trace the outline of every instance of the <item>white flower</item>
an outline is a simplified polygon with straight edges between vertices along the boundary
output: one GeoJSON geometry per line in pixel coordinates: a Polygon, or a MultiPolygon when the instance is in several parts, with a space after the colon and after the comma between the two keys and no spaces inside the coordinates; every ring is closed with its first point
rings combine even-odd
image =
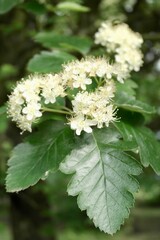
{"type": "Polygon", "coordinates": [[[26,114],[26,119],[30,121],[34,121],[37,117],[41,117],[42,115],[41,111],[40,113],[41,106],[42,105],[36,102],[32,102],[27,105],[27,106],[23,108],[22,112],[25,116],[26,114]]]}
{"type": "Polygon", "coordinates": [[[91,133],[92,131],[91,125],[92,126],[96,125],[96,122],[94,120],[86,119],[85,119],[84,115],[79,115],[75,117],[70,120],[70,123],[71,129],[76,130],[76,134],[79,135],[80,135],[82,131],[84,131],[88,133],[91,133]]]}
{"type": "Polygon", "coordinates": [[[90,108],[93,104],[93,102],[91,94],[90,95],[87,91],[85,92],[80,92],[75,96],[74,100],[72,100],[73,109],[76,114],[89,114],[90,110],[90,108]]]}
{"type": "Polygon", "coordinates": [[[75,61],[74,61],[68,64],[63,66],[64,70],[62,76],[63,80],[68,83],[68,86],[72,88],[80,88],[84,90],[86,90],[86,85],[90,85],[92,83],[92,79],[90,78],[88,72],[89,70],[84,68],[85,65],[83,61],[77,61],[79,60],[75,61]]]}
{"type": "Polygon", "coordinates": [[[73,87],[76,88],[81,88],[82,90],[86,90],[86,85],[90,85],[92,82],[92,80],[85,75],[87,74],[82,74],[81,72],[81,74],[73,76],[73,87]]]}
{"type": "Polygon", "coordinates": [[[66,95],[65,92],[65,85],[62,80],[61,75],[55,74],[57,75],[47,74],[43,76],[42,91],[41,96],[43,96],[45,100],[45,104],[51,103],[55,103],[58,96],[64,97],[66,95]]]}

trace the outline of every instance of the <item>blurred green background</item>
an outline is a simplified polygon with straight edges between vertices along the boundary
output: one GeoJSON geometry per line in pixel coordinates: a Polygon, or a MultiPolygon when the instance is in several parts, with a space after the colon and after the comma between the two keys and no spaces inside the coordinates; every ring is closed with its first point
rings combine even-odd
{"type": "MultiPolygon", "coordinates": [[[[112,20],[125,21],[133,30],[141,33],[144,39],[143,49],[144,57],[144,65],[139,73],[132,73],[132,79],[138,84],[137,93],[138,99],[145,101],[150,104],[156,106],[158,114],[151,118],[146,119],[148,126],[155,131],[157,138],[160,139],[160,0],[79,0],[71,1],[70,5],[59,5],[69,1],[47,0],[37,0],[17,1],[18,5],[13,7],[16,3],[16,0],[10,7],[2,5],[4,1],[0,0],[1,13],[0,18],[0,85],[0,186],[0,240],[102,240],[106,239],[111,240],[160,240],[160,177],[156,176],[151,169],[147,169],[140,177],[141,188],[136,197],[136,201],[135,208],[132,210],[130,219],[126,221],[120,232],[112,237],[105,234],[96,229],[87,217],[85,212],[80,212],[77,206],[76,198],[68,197],[66,191],[66,186],[69,180],[66,176],[58,172],[52,175],[45,181],[41,181],[35,186],[17,194],[7,194],[5,188],[5,177],[7,169],[7,160],[11,153],[12,148],[18,143],[22,141],[22,137],[14,124],[7,120],[5,103],[7,100],[7,96],[15,85],[16,81],[30,73],[36,71],[42,72],[40,68],[37,70],[37,65],[44,67],[47,73],[51,60],[54,67],[54,60],[48,52],[52,49],[52,43],[49,39],[49,45],[44,45],[35,40],[38,33],[46,31],[58,34],[84,36],[88,36],[87,40],[92,39],[98,27],[103,20],[112,20]],[[77,8],[73,7],[72,3],[78,3],[77,8]]],[[[76,57],[81,57],[81,53],[75,53],[76,57]]],[[[96,54],[96,47],[91,50],[96,54]]]]}

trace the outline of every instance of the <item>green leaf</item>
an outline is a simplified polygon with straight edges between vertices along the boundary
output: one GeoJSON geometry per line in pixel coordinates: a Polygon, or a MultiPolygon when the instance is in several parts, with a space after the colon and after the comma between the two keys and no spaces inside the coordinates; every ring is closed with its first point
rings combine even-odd
{"type": "Polygon", "coordinates": [[[77,3],[71,2],[67,1],[69,2],[64,2],[57,4],[56,9],[59,10],[64,11],[68,11],[83,12],[87,12],[91,10],[87,7],[81,5],[77,3]]]}
{"type": "Polygon", "coordinates": [[[130,81],[126,81],[124,84],[118,83],[116,87],[117,87],[117,89],[115,97],[115,103],[117,107],[127,110],[135,112],[138,112],[144,114],[151,114],[155,113],[155,108],[147,104],[140,101],[136,100],[135,95],[135,89],[137,86],[133,81],[129,80],[130,81]]]}
{"type": "Polygon", "coordinates": [[[32,134],[28,137],[26,142],[18,145],[14,150],[10,159],[8,163],[9,166],[8,173],[6,180],[6,187],[8,192],[17,192],[35,184],[42,178],[43,178],[48,171],[53,171],[57,170],[61,161],[65,159],[65,158],[71,151],[74,145],[74,132],[67,126],[62,123],[58,123],[53,121],[51,122],[46,122],[42,125],[40,125],[40,129],[38,133],[32,134]]]}
{"type": "Polygon", "coordinates": [[[87,214],[93,221],[95,225],[105,232],[111,234],[115,233],[120,227],[120,226],[129,215],[129,208],[133,206],[134,200],[133,194],[137,191],[139,186],[138,183],[131,175],[138,175],[142,171],[135,159],[116,147],[116,143],[119,143],[119,134],[112,129],[107,129],[95,130],[94,129],[93,134],[88,134],[84,135],[84,144],[79,144],[78,149],[73,150],[63,163],[60,164],[60,170],[67,174],[71,174],[75,173],[68,187],[68,194],[74,196],[78,195],[78,205],[81,210],[87,210],[87,214]],[[110,146],[113,142],[115,146],[110,146]]]}
{"type": "Polygon", "coordinates": [[[82,54],[87,54],[91,48],[92,42],[89,38],[83,37],[73,36],[59,35],[54,32],[40,32],[42,33],[38,33],[35,37],[35,40],[40,43],[45,47],[50,48],[57,48],[70,50],[74,50],[79,52],[82,54]]]}
{"type": "Polygon", "coordinates": [[[71,60],[75,59],[76,58],[72,55],[64,52],[58,51],[51,52],[43,51],[39,54],[36,54],[29,62],[27,67],[29,71],[33,72],[42,73],[55,73],[59,72],[62,68],[62,64],[71,60]]]}
{"type": "Polygon", "coordinates": [[[134,126],[134,127],[128,124],[121,121],[122,122],[116,123],[115,124],[116,126],[122,135],[125,140],[130,141],[136,141],[138,146],[138,151],[140,155],[140,159],[143,166],[146,167],[150,165],[157,174],[160,175],[160,143],[157,141],[153,132],[147,128],[142,126],[138,127],[139,126],[134,126]]]}
{"type": "Polygon", "coordinates": [[[19,0],[0,0],[0,14],[2,14],[8,11],[13,8],[13,7],[23,1],[19,0]]]}

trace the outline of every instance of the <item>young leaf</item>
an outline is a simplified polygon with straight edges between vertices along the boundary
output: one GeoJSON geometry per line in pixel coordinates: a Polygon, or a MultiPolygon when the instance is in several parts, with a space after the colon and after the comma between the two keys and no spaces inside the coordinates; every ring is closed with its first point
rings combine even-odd
{"type": "Polygon", "coordinates": [[[116,148],[116,142],[119,143],[119,135],[112,129],[102,129],[100,130],[94,130],[92,135],[86,134],[84,137],[84,144],[79,146],[74,150],[71,153],[65,160],[65,162],[60,164],[60,170],[67,174],[71,174],[75,173],[68,187],[68,194],[73,196],[78,195],[78,205],[81,210],[87,210],[87,214],[93,221],[95,225],[105,232],[111,234],[115,233],[120,227],[120,226],[129,215],[129,208],[133,206],[134,200],[133,194],[138,190],[138,182],[130,175],[138,175],[142,171],[136,160],[121,150],[116,148]],[[115,146],[109,146],[114,143],[115,146]]]}
{"type": "Polygon", "coordinates": [[[44,125],[40,125],[40,129],[38,133],[32,134],[28,137],[26,142],[18,145],[14,150],[10,159],[8,163],[9,166],[8,173],[6,180],[6,187],[8,192],[16,192],[27,188],[37,183],[40,179],[44,177],[45,173],[50,170],[54,171],[58,169],[60,162],[65,159],[65,158],[71,151],[74,145],[74,133],[69,127],[64,125],[64,123],[52,122],[46,123],[45,121],[44,125]]]}
{"type": "Polygon", "coordinates": [[[19,0],[0,0],[0,14],[2,14],[8,11],[16,5],[21,2],[23,1],[19,0]]]}
{"type": "Polygon", "coordinates": [[[45,47],[50,48],[54,48],[72,50],[77,51],[81,53],[82,54],[87,54],[91,48],[92,42],[89,38],[85,37],[72,36],[60,35],[59,35],[54,32],[40,32],[42,33],[38,33],[35,37],[35,40],[40,43],[45,47]]]}
{"type": "Polygon", "coordinates": [[[33,72],[44,73],[54,73],[58,72],[62,69],[61,65],[64,63],[74,59],[76,58],[72,55],[64,52],[58,51],[51,52],[43,51],[39,54],[36,54],[29,62],[27,67],[29,71],[33,72]]]}
{"type": "Polygon", "coordinates": [[[117,128],[118,128],[122,135],[125,140],[129,141],[133,140],[137,142],[141,162],[144,167],[146,167],[150,165],[157,174],[160,175],[160,143],[157,141],[153,132],[147,128],[142,126],[138,127],[136,126],[132,126],[127,123],[125,123],[121,121],[121,122],[115,124],[117,128]]]}

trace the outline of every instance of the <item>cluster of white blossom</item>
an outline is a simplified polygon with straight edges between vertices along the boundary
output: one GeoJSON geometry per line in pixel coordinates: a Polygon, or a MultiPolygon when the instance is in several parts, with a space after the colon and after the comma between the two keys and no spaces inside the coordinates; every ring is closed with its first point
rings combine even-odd
{"type": "Polygon", "coordinates": [[[8,107],[8,114],[17,124],[22,131],[32,131],[31,127],[33,122],[38,118],[42,116],[42,100],[43,98],[45,104],[49,103],[53,103],[56,101],[56,97],[61,96],[63,97],[65,95],[64,91],[64,87],[60,81],[60,79],[57,75],[47,74],[43,76],[37,75],[30,76],[29,78],[18,83],[16,87],[12,93],[9,98],[8,107]]]}
{"type": "Polygon", "coordinates": [[[102,23],[99,29],[95,35],[95,42],[96,44],[100,44],[105,47],[108,53],[113,53],[115,58],[115,62],[120,63],[123,68],[128,69],[128,73],[129,72],[133,70],[138,72],[143,63],[143,59],[142,61],[143,56],[141,51],[140,48],[143,42],[143,40],[140,34],[132,31],[127,24],[123,23],[118,24],[114,24],[111,22],[107,21],[102,23]]]}
{"type": "MultiPolygon", "coordinates": [[[[68,124],[75,130],[78,136],[82,131],[91,132],[92,130],[91,126],[96,126],[101,129],[104,125],[108,126],[110,122],[115,119],[115,108],[112,103],[112,100],[114,96],[115,88],[114,80],[123,81],[126,76],[126,71],[117,64],[112,65],[107,62],[105,58],[98,58],[88,57],[87,59],[77,60],[69,63],[63,66],[63,71],[58,74],[33,75],[22,81],[18,83],[16,87],[9,98],[8,111],[9,116],[14,120],[23,131],[31,131],[32,123],[42,116],[42,112],[48,109],[44,106],[49,103],[54,104],[58,96],[64,97],[68,94],[68,88],[72,94],[72,108],[69,112],[59,111],[59,112],[71,114],[68,124]]],[[[58,110],[50,108],[51,111],[58,110]]]]}
{"type": "Polygon", "coordinates": [[[83,130],[89,133],[93,131],[91,127],[96,125],[98,128],[102,128],[104,125],[108,126],[110,122],[115,119],[115,111],[113,106],[111,103],[111,99],[114,97],[115,87],[114,83],[111,79],[115,78],[122,83],[126,76],[126,71],[123,71],[118,64],[111,65],[107,62],[105,58],[98,58],[88,57],[87,59],[83,59],[80,61],[74,61],[68,64],[63,66],[64,70],[62,74],[62,78],[67,84],[71,89],[77,89],[80,91],[74,96],[74,100],[72,100],[73,111],[73,115],[70,119],[69,123],[72,129],[75,130],[77,135],[80,135],[83,130]],[[87,90],[87,86],[92,84],[96,80],[98,85],[94,91],[88,92],[87,90]]]}
{"type": "Polygon", "coordinates": [[[127,72],[125,67],[123,67],[119,64],[112,64],[114,65],[109,64],[105,58],[99,58],[89,57],[85,59],[80,60],[82,61],[77,60],[63,66],[64,71],[63,69],[62,77],[63,81],[65,81],[70,88],[79,88],[83,90],[86,90],[87,85],[93,84],[92,83],[92,78],[98,77],[99,78],[103,78],[110,79],[115,77],[118,81],[123,82],[124,78],[125,80],[128,75],[128,72],[127,72]]]}
{"type": "Polygon", "coordinates": [[[97,125],[98,128],[102,128],[104,124],[108,127],[110,122],[114,121],[115,117],[115,110],[112,104],[111,105],[111,100],[114,96],[115,87],[113,81],[108,81],[110,82],[106,82],[104,86],[98,88],[93,92],[82,91],[77,94],[72,102],[74,114],[70,120],[70,124],[72,129],[76,130],[76,135],[80,135],[82,130],[83,130],[88,133],[92,132],[92,130],[91,126],[93,126],[97,125]]]}

